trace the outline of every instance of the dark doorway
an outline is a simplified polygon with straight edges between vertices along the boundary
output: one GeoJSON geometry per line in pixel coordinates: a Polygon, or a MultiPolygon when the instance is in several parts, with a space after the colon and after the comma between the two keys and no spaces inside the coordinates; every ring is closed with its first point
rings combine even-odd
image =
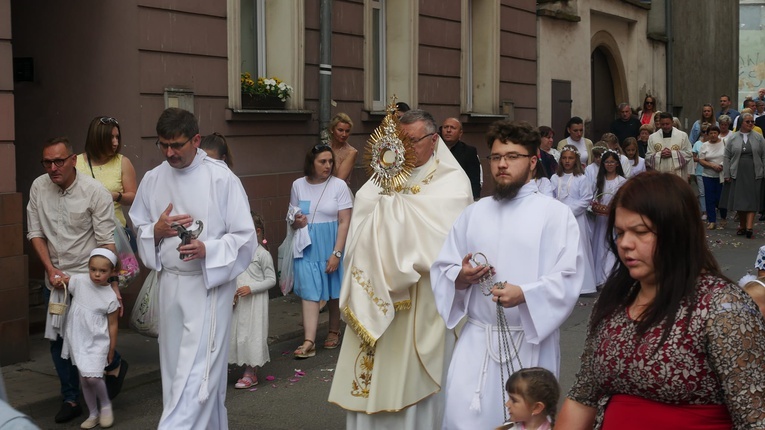
{"type": "Polygon", "coordinates": [[[571,117],[571,108],[572,104],[571,93],[571,81],[552,80],[551,103],[551,108],[552,114],[550,127],[552,128],[555,134],[554,146],[559,140],[563,139],[566,124],[571,117]]]}
{"type": "Polygon", "coordinates": [[[600,139],[602,135],[610,130],[610,124],[615,118],[617,104],[615,99],[614,90],[614,84],[609,63],[609,54],[602,47],[598,47],[593,52],[591,58],[591,83],[592,117],[591,126],[586,132],[587,137],[595,142],[600,139]]]}

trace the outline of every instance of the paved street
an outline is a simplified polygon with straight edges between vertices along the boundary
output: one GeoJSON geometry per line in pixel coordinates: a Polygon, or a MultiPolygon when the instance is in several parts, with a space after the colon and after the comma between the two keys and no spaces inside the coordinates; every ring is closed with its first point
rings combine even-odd
{"type": "MultiPolygon", "coordinates": [[[[260,382],[256,390],[233,390],[233,384],[240,375],[240,369],[233,369],[230,375],[227,400],[230,428],[235,429],[247,429],[254,428],[268,430],[291,429],[344,429],[344,413],[337,407],[328,403],[327,399],[338,351],[327,351],[320,348],[315,358],[301,361],[294,360],[290,353],[299,343],[299,338],[277,342],[271,346],[272,362],[259,372],[260,382]],[[264,379],[270,374],[275,378],[272,382],[264,379]],[[296,376],[297,369],[304,372],[305,376],[296,376]]],[[[127,388],[115,402],[116,429],[146,429],[155,428],[161,413],[161,385],[155,377],[127,388]]],[[[733,225],[729,229],[712,231],[709,237],[711,246],[726,275],[735,281],[752,267],[758,248],[762,243],[763,223],[756,223],[755,228],[757,236],[751,240],[735,236],[733,225]]],[[[561,336],[562,348],[561,384],[564,392],[570,387],[577,370],[588,317],[594,298],[582,298],[563,327],[561,336]]],[[[59,398],[42,401],[20,409],[34,418],[43,429],[70,429],[79,428],[80,419],[65,425],[53,424],[53,416],[59,408],[59,398]]],[[[318,343],[323,342],[323,334],[318,343]]]]}

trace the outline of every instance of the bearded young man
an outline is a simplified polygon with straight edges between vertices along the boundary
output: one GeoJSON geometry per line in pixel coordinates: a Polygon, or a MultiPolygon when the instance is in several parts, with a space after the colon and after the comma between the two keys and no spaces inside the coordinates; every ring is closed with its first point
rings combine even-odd
{"type": "Polygon", "coordinates": [[[502,306],[515,348],[511,348],[513,368],[541,366],[558,375],[560,361],[559,328],[571,312],[580,293],[585,269],[579,242],[579,230],[576,220],[567,206],[540,193],[532,177],[541,136],[527,124],[499,120],[493,124],[487,134],[495,191],[492,198],[486,197],[465,209],[454,224],[438,257],[431,270],[432,286],[437,308],[449,329],[453,328],[467,315],[467,322],[458,339],[446,381],[446,409],[443,428],[456,429],[495,428],[503,422],[503,396],[504,384],[498,360],[497,302],[502,306]],[[491,270],[495,272],[489,287],[483,288],[478,281],[491,270]],[[484,263],[483,256],[492,267],[471,264],[471,258],[477,254],[478,263],[484,263]]]}

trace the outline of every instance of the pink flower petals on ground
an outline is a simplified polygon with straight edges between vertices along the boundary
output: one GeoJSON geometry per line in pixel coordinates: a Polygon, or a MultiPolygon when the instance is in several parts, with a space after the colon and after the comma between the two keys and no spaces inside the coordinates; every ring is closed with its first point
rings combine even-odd
{"type": "Polygon", "coordinates": [[[267,375],[265,379],[268,381],[274,381],[275,379],[275,377],[271,375],[267,375]]]}

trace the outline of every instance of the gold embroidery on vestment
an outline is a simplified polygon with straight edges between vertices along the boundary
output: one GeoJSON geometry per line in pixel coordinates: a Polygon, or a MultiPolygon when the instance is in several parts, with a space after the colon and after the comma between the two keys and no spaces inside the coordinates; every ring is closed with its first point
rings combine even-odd
{"type": "Polygon", "coordinates": [[[360,346],[360,351],[356,359],[354,369],[354,379],[352,382],[351,396],[358,397],[369,398],[369,390],[372,380],[372,373],[374,366],[374,360],[375,348],[366,346],[362,343],[360,346]]]}
{"type": "Polygon", "coordinates": [[[372,301],[378,308],[382,313],[383,315],[387,315],[388,310],[392,304],[376,296],[373,288],[370,281],[364,277],[364,272],[356,267],[352,267],[351,272],[354,279],[362,288],[367,294],[372,301]]]}

